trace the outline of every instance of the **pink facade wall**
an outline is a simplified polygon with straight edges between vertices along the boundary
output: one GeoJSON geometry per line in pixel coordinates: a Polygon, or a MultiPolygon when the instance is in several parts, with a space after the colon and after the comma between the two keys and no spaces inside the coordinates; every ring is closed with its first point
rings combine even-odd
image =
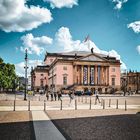
{"type": "Polygon", "coordinates": [[[115,78],[115,86],[120,86],[120,66],[112,65],[109,67],[109,85],[112,85],[112,78],[115,78]],[[114,68],[115,70],[116,71],[113,70],[114,68]]]}
{"type": "Polygon", "coordinates": [[[35,77],[36,75],[35,81],[35,85],[36,87],[40,86],[41,82],[40,82],[42,78],[44,83],[44,86],[47,85],[48,85],[48,73],[46,72],[35,72],[35,77]],[[40,75],[43,74],[43,76],[40,75]]]}
{"type": "Polygon", "coordinates": [[[56,58],[57,57],[47,57],[47,59],[43,62],[47,65],[50,65],[56,58]]]}
{"type": "Polygon", "coordinates": [[[62,64],[58,63],[56,66],[56,72],[55,70],[56,76],[56,85],[63,85],[63,75],[66,74],[67,74],[67,85],[72,85],[73,83],[73,65],[71,64],[62,64]],[[67,70],[64,70],[63,68],[64,66],[67,67],[67,70]]]}

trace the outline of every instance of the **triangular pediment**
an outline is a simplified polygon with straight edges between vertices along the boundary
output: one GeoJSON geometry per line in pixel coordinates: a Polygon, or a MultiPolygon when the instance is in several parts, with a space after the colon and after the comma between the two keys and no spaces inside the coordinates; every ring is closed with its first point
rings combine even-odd
{"type": "Polygon", "coordinates": [[[105,61],[105,59],[99,56],[94,54],[90,54],[90,55],[85,56],[81,58],[79,58],[79,60],[86,61],[99,61],[97,62],[105,61]]]}

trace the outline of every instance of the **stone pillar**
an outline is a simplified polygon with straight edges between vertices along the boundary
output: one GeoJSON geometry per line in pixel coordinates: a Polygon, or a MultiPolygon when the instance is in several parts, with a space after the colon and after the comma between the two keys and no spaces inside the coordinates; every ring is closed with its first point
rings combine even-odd
{"type": "Polygon", "coordinates": [[[76,84],[77,78],[77,71],[76,73],[77,69],[77,65],[74,65],[73,76],[73,83],[76,84]]]}
{"type": "Polygon", "coordinates": [[[81,83],[83,86],[83,65],[81,65],[81,83]]]}
{"type": "Polygon", "coordinates": [[[88,84],[90,84],[90,65],[88,65],[88,84]]]}
{"type": "Polygon", "coordinates": [[[109,65],[107,68],[107,85],[109,85],[109,65]]]}
{"type": "Polygon", "coordinates": [[[100,73],[100,85],[102,85],[103,81],[103,66],[101,66],[100,70],[101,68],[100,73]]]}
{"type": "Polygon", "coordinates": [[[97,66],[95,64],[94,71],[94,82],[96,86],[97,84],[97,66]]]}

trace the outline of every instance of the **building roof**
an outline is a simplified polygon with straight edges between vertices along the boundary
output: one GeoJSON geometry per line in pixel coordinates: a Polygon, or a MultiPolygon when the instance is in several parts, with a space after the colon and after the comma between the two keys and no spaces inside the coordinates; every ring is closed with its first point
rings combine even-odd
{"type": "MultiPolygon", "coordinates": [[[[57,57],[63,59],[67,59],[71,60],[76,58],[74,57],[78,58],[86,56],[91,54],[91,52],[83,51],[72,51],[70,52],[56,53],[52,53],[46,52],[45,58],[44,61],[45,61],[47,57],[57,57]]],[[[92,53],[95,54],[97,56],[101,57],[108,60],[108,61],[113,62],[117,62],[115,61],[119,62],[120,61],[115,58],[117,57],[112,57],[107,55],[96,53],[92,53]]]]}

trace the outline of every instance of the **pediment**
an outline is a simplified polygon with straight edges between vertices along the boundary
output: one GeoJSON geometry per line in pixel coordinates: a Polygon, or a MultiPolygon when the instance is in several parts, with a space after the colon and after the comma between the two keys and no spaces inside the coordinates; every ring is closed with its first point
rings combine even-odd
{"type": "Polygon", "coordinates": [[[91,55],[89,55],[81,58],[78,60],[89,61],[99,61],[97,62],[105,61],[105,59],[100,57],[93,54],[91,55]]]}

